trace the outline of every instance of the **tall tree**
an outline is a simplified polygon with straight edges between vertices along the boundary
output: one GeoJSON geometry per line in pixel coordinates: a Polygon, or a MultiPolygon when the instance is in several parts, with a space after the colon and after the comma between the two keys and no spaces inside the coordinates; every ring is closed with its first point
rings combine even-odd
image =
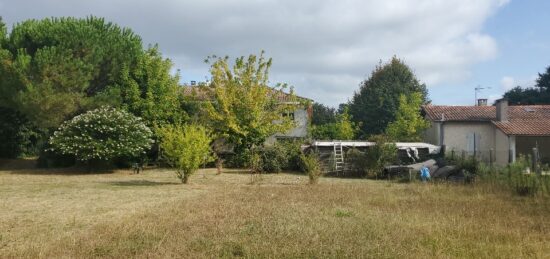
{"type": "MultiPolygon", "coordinates": [[[[179,110],[178,75],[171,75],[172,62],[162,57],[156,46],[145,50],[140,37],[127,28],[122,28],[101,18],[90,17],[85,19],[69,18],[49,18],[41,20],[27,20],[14,26],[9,36],[4,38],[2,45],[6,50],[0,52],[0,75],[3,80],[0,83],[0,104],[21,112],[31,121],[42,128],[56,128],[63,121],[77,114],[105,105],[125,108],[133,113],[146,119],[149,125],[179,122],[186,116],[179,110]]],[[[5,29],[0,25],[0,37],[5,29]]]]}
{"type": "Polygon", "coordinates": [[[344,107],[342,112],[335,116],[335,121],[330,123],[326,123],[321,125],[312,125],[311,131],[311,135],[314,139],[323,140],[351,140],[355,137],[358,127],[351,120],[348,109],[344,107]]]}
{"type": "Polygon", "coordinates": [[[507,99],[511,105],[525,105],[546,104],[550,104],[550,66],[546,68],[545,73],[538,73],[539,76],[536,80],[535,87],[531,88],[522,88],[520,85],[507,91],[503,96],[503,97],[507,99]]]}
{"type": "Polygon", "coordinates": [[[350,113],[353,121],[360,125],[360,136],[363,138],[373,135],[383,133],[389,123],[395,120],[396,114],[399,107],[399,99],[401,94],[409,95],[415,92],[421,93],[422,99],[422,103],[428,103],[426,85],[419,83],[412,71],[404,62],[394,56],[388,63],[384,64],[380,63],[375,69],[367,80],[363,81],[358,92],[355,93],[349,105],[350,113]]]}
{"type": "Polygon", "coordinates": [[[395,121],[391,122],[386,129],[386,134],[391,140],[409,142],[421,141],[423,131],[429,127],[429,122],[422,117],[421,113],[422,97],[419,92],[415,92],[408,96],[408,97],[402,94],[399,100],[399,108],[397,112],[395,121]]]}
{"type": "MultiPolygon", "coordinates": [[[[292,122],[289,117],[284,115],[293,111],[294,106],[293,102],[281,102],[280,97],[285,95],[282,91],[283,85],[273,88],[268,86],[268,72],[273,60],[264,58],[263,51],[260,56],[251,55],[247,58],[243,57],[236,58],[234,65],[229,65],[229,58],[209,58],[212,63],[210,71],[212,78],[210,86],[212,91],[212,101],[206,103],[206,110],[209,118],[209,122],[217,135],[225,137],[228,141],[236,146],[237,152],[262,144],[266,138],[276,133],[285,132],[291,128],[292,122]]],[[[291,94],[287,99],[295,97],[291,94]]]]}
{"type": "Polygon", "coordinates": [[[49,128],[58,126],[62,121],[71,117],[89,103],[85,98],[94,96],[112,86],[121,84],[123,71],[135,69],[138,61],[143,52],[141,39],[130,30],[106,22],[101,18],[90,17],[85,19],[67,18],[49,18],[41,20],[27,20],[14,26],[9,36],[5,41],[5,47],[9,52],[9,67],[0,71],[2,78],[7,77],[9,81],[0,85],[1,91],[5,96],[4,103],[23,113],[32,121],[42,127],[49,128]]]}
{"type": "Polygon", "coordinates": [[[321,125],[329,123],[333,123],[336,122],[336,110],[323,104],[315,102],[312,106],[313,111],[312,113],[312,117],[311,124],[314,125],[321,125]]]}
{"type": "Polygon", "coordinates": [[[536,87],[537,87],[542,91],[546,92],[550,92],[550,66],[548,66],[545,71],[545,72],[541,74],[541,73],[538,74],[539,76],[536,81],[536,87]]]}
{"type": "Polygon", "coordinates": [[[153,46],[147,50],[139,59],[136,69],[131,72],[126,70],[123,77],[123,85],[120,86],[121,92],[122,102],[127,109],[134,114],[144,119],[149,126],[154,126],[154,128],[167,124],[179,124],[185,121],[187,116],[185,112],[180,108],[181,102],[183,97],[180,90],[179,81],[179,74],[172,75],[170,71],[173,65],[170,59],[164,59],[158,49],[158,46],[153,46]]]}

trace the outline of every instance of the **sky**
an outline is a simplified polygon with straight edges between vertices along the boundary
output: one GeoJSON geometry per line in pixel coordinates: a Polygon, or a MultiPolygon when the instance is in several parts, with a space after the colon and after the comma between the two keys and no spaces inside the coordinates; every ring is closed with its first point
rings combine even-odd
{"type": "Polygon", "coordinates": [[[501,97],[506,90],[518,85],[532,87],[537,76],[550,64],[550,1],[544,0],[290,0],[204,0],[200,1],[172,0],[141,1],[137,0],[98,0],[90,1],[62,0],[0,0],[0,15],[9,26],[28,19],[38,19],[55,16],[85,17],[91,15],[103,17],[124,27],[128,27],[141,36],[146,45],[158,43],[162,54],[174,62],[174,71],[180,70],[182,84],[192,81],[205,81],[209,75],[209,67],[203,60],[210,55],[237,57],[266,51],[266,56],[274,58],[269,80],[273,84],[286,83],[294,87],[297,94],[331,106],[348,101],[379,62],[386,62],[395,55],[409,65],[419,80],[427,85],[432,103],[443,105],[472,105],[475,100],[474,87],[482,87],[477,98],[489,98],[490,102],[501,97]]]}

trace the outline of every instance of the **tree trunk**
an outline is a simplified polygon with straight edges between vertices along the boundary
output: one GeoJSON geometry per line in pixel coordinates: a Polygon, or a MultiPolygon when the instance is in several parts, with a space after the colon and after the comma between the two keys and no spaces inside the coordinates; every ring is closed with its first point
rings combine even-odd
{"type": "Polygon", "coordinates": [[[182,182],[183,184],[187,184],[189,179],[189,175],[188,173],[184,173],[183,175],[182,182]]]}
{"type": "Polygon", "coordinates": [[[218,174],[219,176],[222,172],[223,166],[223,159],[219,158],[216,161],[217,176],[218,174]]]}

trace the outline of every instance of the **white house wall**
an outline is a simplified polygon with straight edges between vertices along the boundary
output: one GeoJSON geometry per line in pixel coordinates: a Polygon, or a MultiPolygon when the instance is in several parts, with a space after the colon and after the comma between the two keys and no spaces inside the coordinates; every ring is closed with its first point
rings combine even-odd
{"type": "Polygon", "coordinates": [[[475,142],[476,150],[476,154],[485,160],[489,160],[489,153],[490,149],[495,147],[495,128],[492,123],[488,122],[444,122],[443,127],[443,132],[444,138],[443,143],[446,147],[447,151],[463,152],[461,151],[469,152],[470,155],[473,155],[473,147],[471,147],[472,140],[468,139],[475,135],[476,143],[475,142]]]}
{"type": "Polygon", "coordinates": [[[268,144],[273,144],[277,138],[303,138],[307,137],[308,133],[308,127],[309,119],[307,109],[301,108],[294,111],[294,122],[295,124],[293,128],[284,134],[278,133],[268,138],[265,143],[268,144]]]}
{"type": "Polygon", "coordinates": [[[500,130],[495,128],[495,152],[496,164],[499,165],[506,165],[509,161],[510,139],[509,137],[500,130]]]}

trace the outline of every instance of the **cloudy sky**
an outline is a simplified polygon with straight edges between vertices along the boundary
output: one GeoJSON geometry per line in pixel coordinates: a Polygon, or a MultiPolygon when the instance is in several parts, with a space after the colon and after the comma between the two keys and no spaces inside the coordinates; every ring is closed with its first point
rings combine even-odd
{"type": "Polygon", "coordinates": [[[274,62],[271,72],[271,82],[285,82],[294,86],[298,94],[334,106],[349,99],[380,60],[386,61],[395,55],[404,60],[414,71],[419,79],[427,85],[434,104],[473,104],[475,86],[487,87],[479,95],[492,99],[498,98],[505,90],[517,85],[531,86],[538,73],[550,65],[550,1],[542,0],[283,0],[203,0],[199,1],[171,0],[142,1],[136,0],[98,0],[90,1],[62,0],[0,0],[0,14],[8,25],[28,19],[55,16],[84,17],[88,15],[100,16],[132,29],[141,36],[146,44],[158,43],[164,55],[174,61],[176,68],[181,70],[183,83],[193,80],[204,81],[208,73],[208,66],[202,62],[207,55],[236,56],[258,53],[263,49],[274,62]]]}

